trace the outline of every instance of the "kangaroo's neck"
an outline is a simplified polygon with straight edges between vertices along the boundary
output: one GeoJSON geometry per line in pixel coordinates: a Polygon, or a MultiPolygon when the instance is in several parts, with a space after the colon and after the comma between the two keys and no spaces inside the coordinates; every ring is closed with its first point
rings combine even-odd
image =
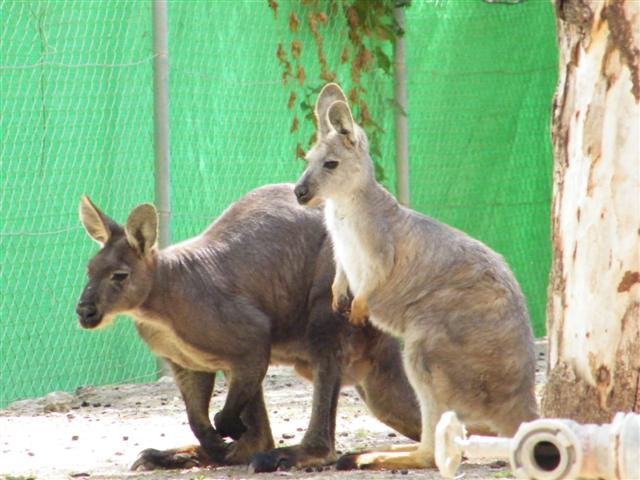
{"type": "Polygon", "coordinates": [[[148,296],[139,309],[137,317],[141,320],[158,319],[186,315],[185,308],[200,304],[193,299],[210,299],[215,289],[215,282],[216,276],[213,272],[214,264],[211,253],[204,249],[185,249],[169,248],[169,249],[158,252],[154,269],[151,288],[148,296]]]}
{"type": "Polygon", "coordinates": [[[374,219],[378,222],[387,220],[392,221],[392,218],[399,209],[399,205],[395,199],[378,183],[373,178],[360,187],[346,194],[338,195],[327,200],[326,205],[326,213],[338,220],[349,220],[349,224],[354,222],[368,224],[374,219]]]}

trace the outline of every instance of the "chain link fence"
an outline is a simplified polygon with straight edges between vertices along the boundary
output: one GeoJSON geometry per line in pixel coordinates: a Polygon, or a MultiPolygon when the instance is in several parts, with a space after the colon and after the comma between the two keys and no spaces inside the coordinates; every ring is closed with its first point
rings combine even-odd
{"type": "MultiPolygon", "coordinates": [[[[2,181],[0,196],[0,407],[13,400],[82,385],[148,381],[156,377],[156,362],[137,336],[130,320],[121,319],[103,332],[83,332],[78,326],[73,307],[83,287],[85,264],[97,247],[78,224],[77,205],[84,192],[116,220],[123,222],[134,205],[154,199],[152,2],[148,0],[39,0],[0,0],[0,162],[2,181]]],[[[406,13],[412,207],[469,232],[503,253],[514,269],[526,292],[537,335],[544,334],[544,306],[549,259],[549,211],[551,164],[548,124],[557,66],[553,12],[549,2],[527,2],[517,5],[493,5],[474,0],[415,0],[406,13]]],[[[292,32],[262,0],[169,1],[169,23],[172,235],[175,242],[199,233],[213,218],[250,189],[267,183],[295,181],[304,166],[295,156],[295,144],[306,145],[313,130],[311,122],[301,122],[298,130],[290,134],[292,117],[276,53],[279,44],[301,40],[303,59],[315,56],[313,39],[292,32]]],[[[393,82],[390,76],[375,71],[366,77],[371,113],[384,130],[377,160],[383,169],[385,186],[395,190],[393,82]]],[[[326,55],[340,82],[349,88],[349,68],[338,60],[348,35],[344,19],[335,16],[322,25],[326,55]]],[[[278,14],[280,19],[295,11],[304,20],[305,4],[281,0],[278,14]]],[[[305,88],[314,100],[313,88],[320,86],[319,69],[307,71],[305,88]]]]}

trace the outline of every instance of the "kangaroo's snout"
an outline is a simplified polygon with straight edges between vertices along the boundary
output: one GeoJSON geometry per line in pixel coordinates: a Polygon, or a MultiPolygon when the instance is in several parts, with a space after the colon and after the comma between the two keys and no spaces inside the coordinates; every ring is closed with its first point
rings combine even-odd
{"type": "Polygon", "coordinates": [[[295,185],[294,192],[296,196],[298,203],[302,205],[307,204],[312,197],[309,189],[307,185],[303,183],[295,185]]]}
{"type": "Polygon", "coordinates": [[[101,319],[96,306],[93,302],[80,301],[76,307],[76,312],[78,315],[81,326],[88,329],[95,328],[100,323],[101,319]]]}

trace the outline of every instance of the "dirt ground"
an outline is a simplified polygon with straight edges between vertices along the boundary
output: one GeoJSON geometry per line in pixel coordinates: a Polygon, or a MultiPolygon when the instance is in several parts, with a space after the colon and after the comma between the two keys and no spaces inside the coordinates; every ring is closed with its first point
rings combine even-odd
{"type": "MultiPolygon", "coordinates": [[[[152,384],[99,387],[82,387],[73,395],[59,393],[40,398],[16,402],[0,412],[0,480],[51,479],[142,479],[149,480],[182,479],[229,479],[252,478],[263,480],[296,478],[311,479],[364,479],[441,478],[436,469],[381,472],[360,471],[338,472],[333,468],[279,472],[271,474],[250,474],[244,466],[155,472],[132,472],[128,469],[142,449],[149,448],[163,449],[196,443],[189,428],[180,395],[171,378],[166,377],[152,384]]],[[[275,441],[280,446],[298,444],[304,434],[310,413],[311,386],[296,376],[289,367],[271,367],[265,380],[265,395],[275,441]]],[[[407,442],[405,438],[379,422],[369,413],[353,388],[347,388],[341,392],[337,423],[337,449],[342,452],[354,451],[407,442]]],[[[480,479],[512,478],[508,463],[488,458],[484,463],[462,463],[457,478],[480,479]]],[[[544,381],[546,343],[538,341],[538,388],[544,381]]],[[[216,389],[211,412],[221,409],[226,389],[221,383],[216,389]]]]}

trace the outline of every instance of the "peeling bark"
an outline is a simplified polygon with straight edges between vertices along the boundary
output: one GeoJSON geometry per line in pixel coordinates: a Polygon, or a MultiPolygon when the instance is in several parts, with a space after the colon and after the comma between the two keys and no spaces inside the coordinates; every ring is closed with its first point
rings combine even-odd
{"type": "Polygon", "coordinates": [[[640,407],[640,82],[640,2],[633,0],[555,0],[561,68],[560,78],[555,100],[552,132],[555,158],[552,214],[553,256],[549,290],[548,316],[549,352],[548,380],[543,397],[543,415],[573,418],[582,422],[607,422],[619,411],[637,411],[640,407]]]}

